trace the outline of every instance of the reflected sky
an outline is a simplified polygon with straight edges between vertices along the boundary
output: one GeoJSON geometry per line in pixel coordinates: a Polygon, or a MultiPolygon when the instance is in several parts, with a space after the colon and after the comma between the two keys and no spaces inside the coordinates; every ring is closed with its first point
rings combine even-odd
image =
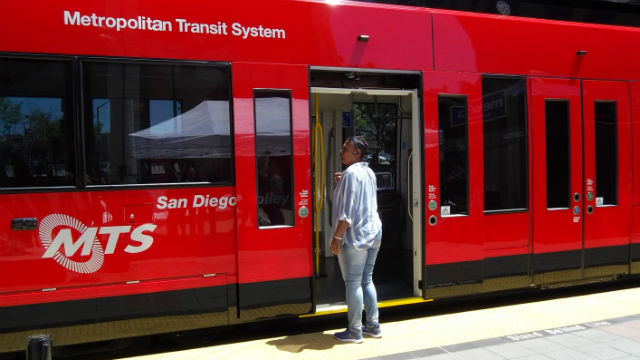
{"type": "MultiPolygon", "coordinates": [[[[25,117],[34,113],[35,112],[42,112],[49,115],[48,120],[51,122],[57,121],[63,117],[62,105],[63,103],[61,98],[33,97],[5,97],[4,99],[12,105],[20,104],[19,110],[22,117],[25,117]]],[[[25,126],[27,124],[24,120],[9,129],[12,134],[24,134],[25,126]]],[[[0,118],[0,126],[4,128],[6,126],[5,119],[0,118]]]]}

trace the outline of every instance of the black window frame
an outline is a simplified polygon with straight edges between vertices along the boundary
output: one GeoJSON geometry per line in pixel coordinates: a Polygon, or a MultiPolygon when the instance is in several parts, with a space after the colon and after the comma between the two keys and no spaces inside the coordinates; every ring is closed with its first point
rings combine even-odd
{"type": "Polygon", "coordinates": [[[0,58],[4,59],[34,61],[52,61],[66,63],[70,63],[69,85],[71,98],[68,107],[70,110],[70,123],[73,128],[72,133],[73,138],[69,141],[73,157],[72,162],[75,167],[73,176],[74,180],[72,185],[31,186],[19,187],[0,187],[0,194],[60,192],[78,189],[78,185],[81,177],[81,160],[82,158],[79,137],[79,113],[80,105],[78,101],[80,91],[78,77],[78,56],[41,54],[32,54],[5,52],[0,52],[0,58]]]}
{"type": "Polygon", "coordinates": [[[203,187],[222,187],[235,186],[235,155],[234,132],[233,97],[232,86],[233,78],[231,62],[183,60],[149,59],[150,58],[123,58],[101,57],[86,57],[79,57],[79,60],[81,88],[82,92],[80,102],[82,106],[80,124],[82,130],[81,135],[83,163],[84,168],[80,186],[79,187],[93,190],[102,188],[111,189],[115,188],[119,189],[123,188],[127,189],[152,188],[180,188],[203,187]],[[86,184],[87,164],[86,138],[85,137],[87,129],[85,129],[88,119],[90,109],[86,109],[85,93],[88,88],[87,82],[88,78],[84,73],[84,64],[92,62],[95,63],[118,63],[142,65],[147,64],[151,65],[170,66],[210,66],[216,68],[225,68],[228,74],[227,89],[229,96],[229,100],[230,162],[230,181],[208,182],[204,181],[190,182],[152,183],[128,184],[106,184],[90,185],[86,184]]]}

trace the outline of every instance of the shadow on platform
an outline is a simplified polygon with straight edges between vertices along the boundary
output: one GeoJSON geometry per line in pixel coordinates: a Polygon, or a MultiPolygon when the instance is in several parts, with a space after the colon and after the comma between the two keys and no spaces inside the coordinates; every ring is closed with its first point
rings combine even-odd
{"type": "Polygon", "coordinates": [[[266,343],[269,345],[276,346],[277,350],[293,353],[300,353],[306,350],[327,350],[332,348],[337,345],[346,344],[348,343],[341,343],[335,340],[333,334],[313,333],[309,334],[288,336],[284,338],[275,340],[271,340],[266,343]]]}

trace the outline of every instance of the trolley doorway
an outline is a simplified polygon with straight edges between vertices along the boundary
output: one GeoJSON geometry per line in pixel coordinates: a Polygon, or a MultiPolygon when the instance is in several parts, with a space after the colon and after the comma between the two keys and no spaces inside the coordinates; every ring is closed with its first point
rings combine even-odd
{"type": "MultiPolygon", "coordinates": [[[[405,79],[404,89],[360,88],[337,88],[325,86],[312,87],[310,97],[314,186],[314,274],[315,304],[320,308],[343,305],[345,293],[337,259],[330,251],[332,197],[335,186],[333,174],[344,169],[338,152],[343,143],[349,136],[360,135],[365,137],[370,147],[365,158],[376,175],[378,189],[377,194],[379,212],[383,225],[382,245],[373,275],[380,301],[421,296],[418,286],[422,261],[421,240],[422,236],[421,195],[421,152],[415,150],[420,149],[421,133],[418,93],[419,76],[400,76],[405,79]]],[[[325,84],[334,73],[312,72],[313,84],[325,84]]],[[[342,73],[344,77],[355,76],[370,83],[383,78],[378,75],[342,73]]]]}
{"type": "Polygon", "coordinates": [[[533,270],[536,282],[569,281],[584,278],[597,278],[628,272],[629,248],[630,241],[627,230],[630,226],[630,180],[629,165],[631,152],[629,110],[629,90],[626,82],[561,79],[549,79],[531,78],[534,168],[533,187],[534,198],[533,270]]]}

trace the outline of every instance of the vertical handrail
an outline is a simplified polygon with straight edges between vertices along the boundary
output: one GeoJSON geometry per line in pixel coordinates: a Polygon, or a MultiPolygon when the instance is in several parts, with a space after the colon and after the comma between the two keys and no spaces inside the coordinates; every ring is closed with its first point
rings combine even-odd
{"type": "Polygon", "coordinates": [[[318,95],[316,92],[315,97],[315,120],[312,132],[312,142],[314,165],[314,195],[315,233],[315,251],[316,275],[319,274],[319,253],[320,249],[319,236],[319,214],[323,207],[325,186],[324,179],[325,168],[324,157],[324,146],[323,129],[319,119],[319,106],[318,95]],[[317,170],[320,165],[320,172],[317,170]],[[319,155],[320,161],[318,161],[318,156],[319,155]],[[320,141],[318,143],[318,136],[320,141]]]}
{"type": "Polygon", "coordinates": [[[408,160],[407,172],[408,190],[408,199],[407,204],[408,206],[407,211],[408,209],[408,214],[412,222],[414,221],[413,215],[412,215],[413,193],[413,185],[411,173],[412,168],[411,165],[412,165],[411,160],[414,154],[413,155],[413,152],[409,155],[408,160]]]}

